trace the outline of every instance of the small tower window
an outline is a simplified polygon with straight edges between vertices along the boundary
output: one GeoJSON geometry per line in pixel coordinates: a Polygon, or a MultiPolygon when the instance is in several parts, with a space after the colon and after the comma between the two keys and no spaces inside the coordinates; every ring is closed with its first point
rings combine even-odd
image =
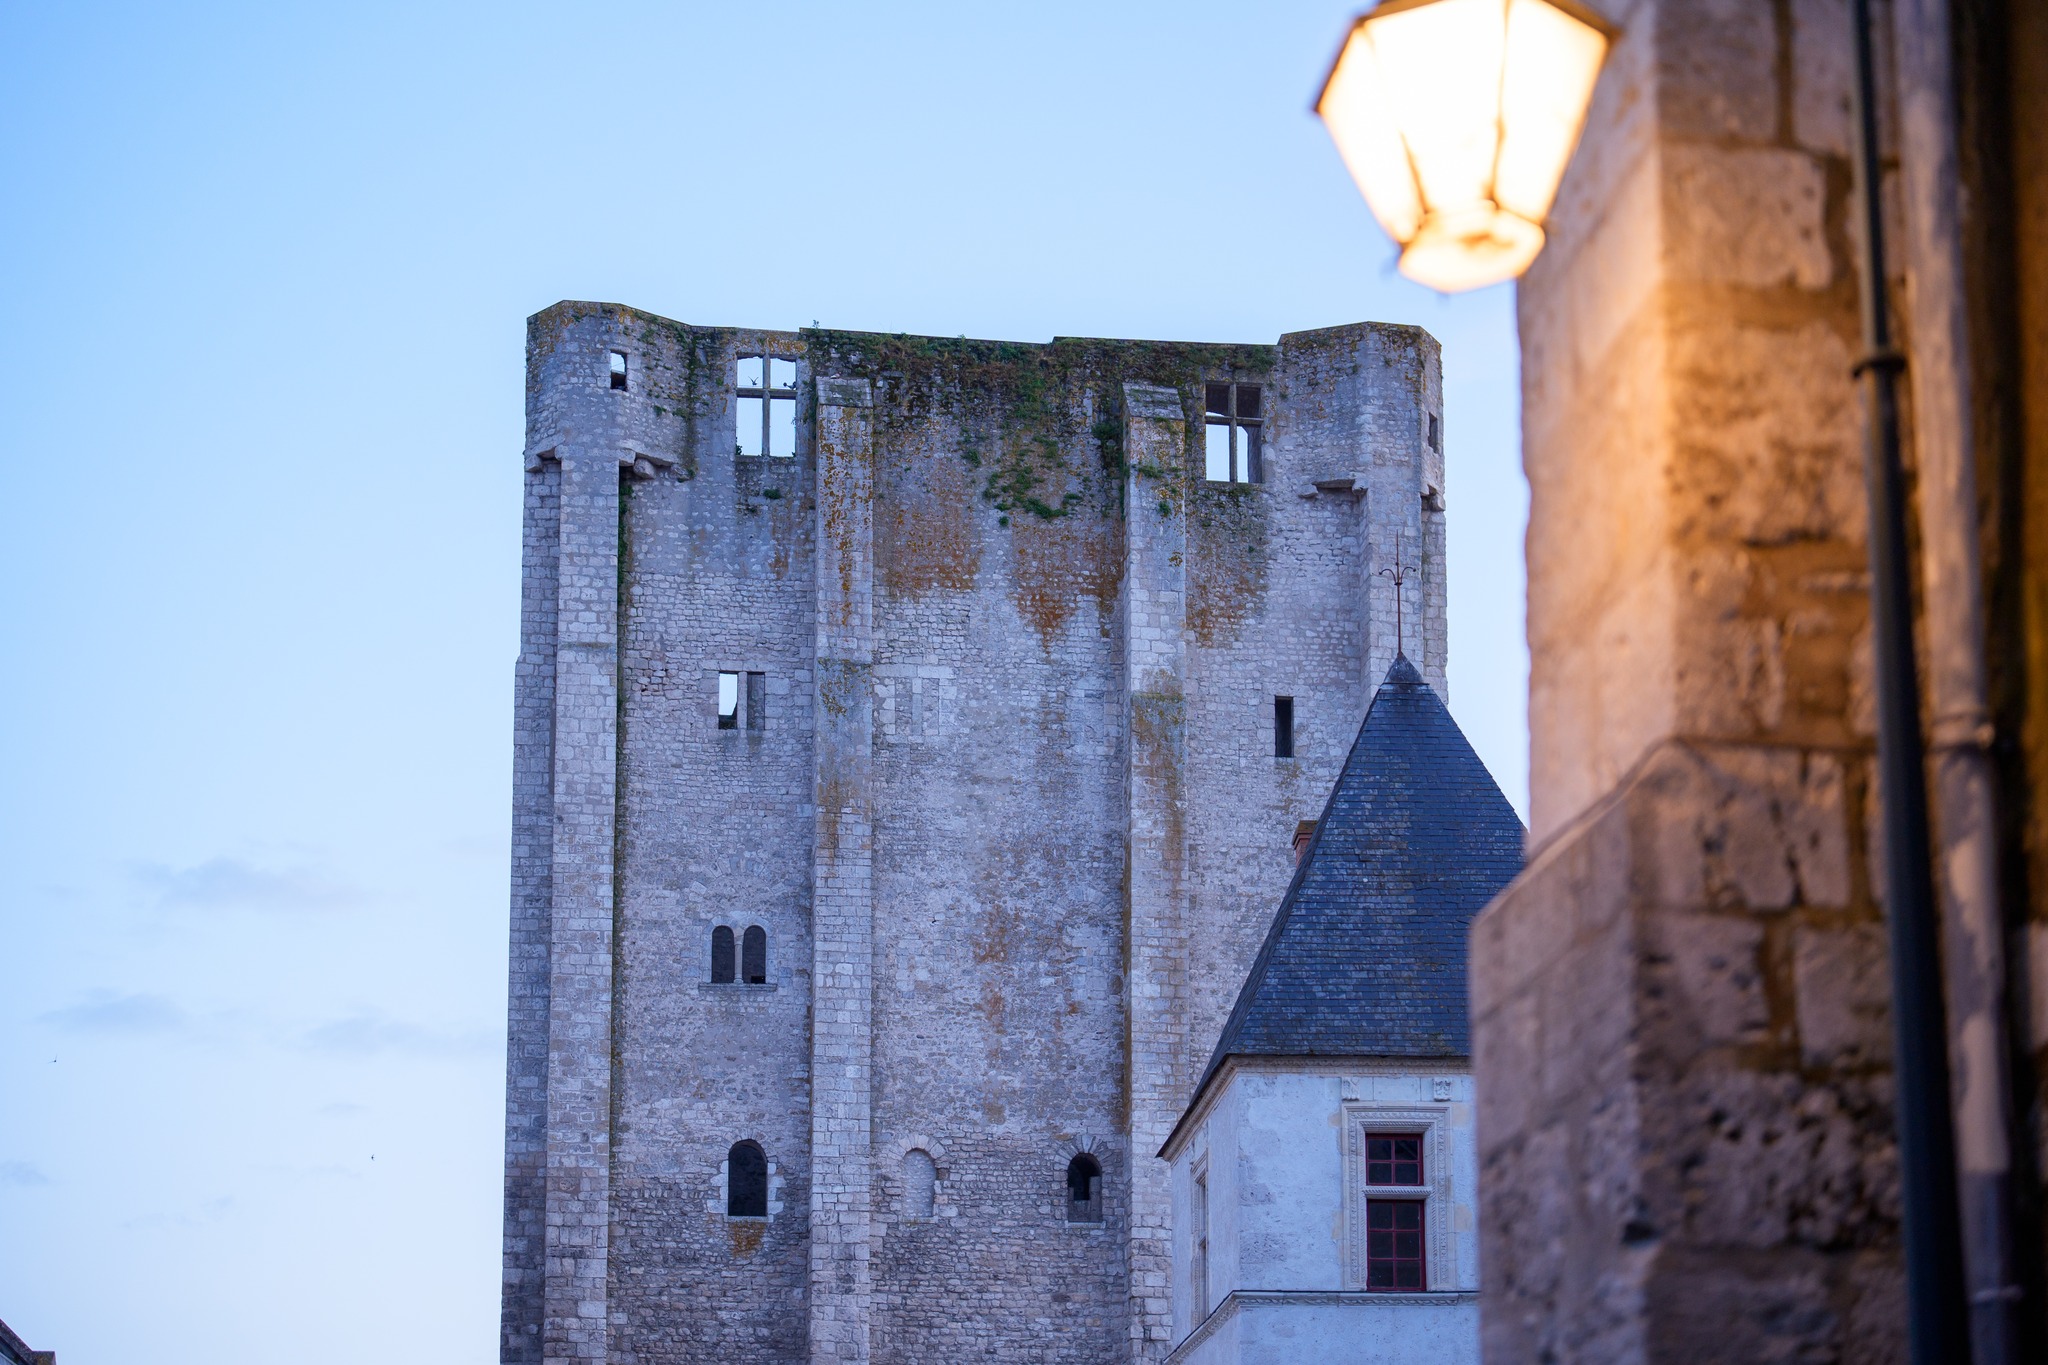
{"type": "Polygon", "coordinates": [[[715,984],[729,984],[735,982],[735,937],[731,927],[720,925],[713,929],[711,943],[711,981],[715,984]]]}
{"type": "Polygon", "coordinates": [[[1439,418],[1437,414],[1429,413],[1427,419],[1427,440],[1429,448],[1433,451],[1441,451],[1441,440],[1439,418]]]}
{"type": "Polygon", "coordinates": [[[1067,1221],[1071,1223],[1099,1223],[1103,1221],[1101,1194],[1102,1169],[1096,1158],[1089,1153],[1079,1153],[1071,1159],[1066,1172],[1067,1198],[1067,1221]]]}
{"type": "Polygon", "coordinates": [[[1210,383],[1205,385],[1205,474],[1208,481],[1253,484],[1262,482],[1262,392],[1256,384],[1210,383]]]}
{"type": "Polygon", "coordinates": [[[747,457],[791,458],[795,455],[797,380],[797,365],[792,359],[758,356],[739,356],[736,371],[736,456],[747,457]]]}
{"type": "Polygon", "coordinates": [[[628,389],[628,363],[626,354],[619,351],[611,351],[609,357],[610,389],[621,391],[628,389]]]}
{"type": "Polygon", "coordinates": [[[1274,756],[1279,759],[1290,759],[1295,757],[1294,709],[1294,698],[1287,696],[1275,696],[1273,708],[1273,734],[1274,756]]]}
{"type": "Polygon", "coordinates": [[[765,929],[757,925],[747,928],[742,939],[741,958],[741,979],[748,984],[767,984],[767,939],[765,929]]]}
{"type": "Polygon", "coordinates": [[[730,1147],[727,1160],[727,1216],[737,1218],[766,1218],[768,1211],[768,1177],[765,1153],[759,1144],[751,1140],[743,1140],[730,1147]]]}
{"type": "Polygon", "coordinates": [[[904,1217],[912,1219],[928,1219],[933,1216],[935,1197],[936,1169],[933,1158],[924,1149],[913,1149],[905,1155],[903,1164],[904,1200],[904,1217]]]}

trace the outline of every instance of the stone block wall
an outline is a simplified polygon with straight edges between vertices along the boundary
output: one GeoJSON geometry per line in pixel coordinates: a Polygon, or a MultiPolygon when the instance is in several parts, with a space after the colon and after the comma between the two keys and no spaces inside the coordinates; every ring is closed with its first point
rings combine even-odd
{"type": "Polygon", "coordinates": [[[1532,850],[1528,871],[1474,923],[1472,977],[1481,1143],[1485,1347],[1489,1360],[1895,1359],[1904,1345],[1883,926],[1870,869],[1872,719],[1860,407],[1849,368],[1860,348],[1849,137],[1849,29],[1845,0],[1635,0],[1604,7],[1622,27],[1551,223],[1551,243],[1520,286],[1531,640],[1532,850]]]}
{"type": "Polygon", "coordinates": [[[1164,1167],[1153,1155],[1187,1097],[1289,875],[1294,824],[1315,815],[1396,642],[1384,557],[1411,563],[1402,613],[1409,655],[1443,685],[1442,471],[1427,419],[1441,416],[1436,343],[1412,328],[1365,326],[1289,336],[1273,347],[1061,340],[1041,346],[828,332],[776,333],[687,326],[611,305],[559,304],[531,322],[527,611],[520,679],[507,1219],[506,1360],[1156,1360],[1170,1347],[1164,1167]],[[1227,379],[1267,385],[1266,482],[1246,488],[1201,480],[1202,382],[1227,379]],[[765,354],[795,361],[800,415],[792,458],[736,456],[735,358],[765,354]],[[766,1219],[726,1217],[726,1153],[741,1140],[759,1143],[771,1170],[766,1219]],[[765,984],[710,982],[714,926],[767,931],[765,984]],[[1103,1221],[1067,1223],[1065,1171],[1083,1150],[1103,1167],[1103,1221]],[[718,728],[718,673],[761,674],[762,724],[718,728]],[[1273,756],[1273,697],[1296,698],[1296,759],[1273,756]],[[930,1216],[913,1206],[904,1176],[913,1151],[937,1167],[930,1216]],[[626,356],[628,387],[609,386],[611,352],[626,356]]]}

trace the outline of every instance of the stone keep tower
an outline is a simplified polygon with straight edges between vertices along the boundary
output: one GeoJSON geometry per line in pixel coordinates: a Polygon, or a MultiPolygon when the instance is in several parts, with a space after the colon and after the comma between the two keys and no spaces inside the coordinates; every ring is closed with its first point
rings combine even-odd
{"type": "Polygon", "coordinates": [[[1445,610],[1439,346],[1416,327],[1364,324],[1284,336],[1275,347],[1058,339],[1050,345],[693,327],[613,305],[562,303],[529,320],[523,613],[516,710],[503,1359],[509,1362],[1137,1361],[1170,1348],[1168,1168],[1154,1156],[1189,1097],[1293,865],[1291,835],[1321,807],[1397,642],[1443,693],[1445,610]]]}

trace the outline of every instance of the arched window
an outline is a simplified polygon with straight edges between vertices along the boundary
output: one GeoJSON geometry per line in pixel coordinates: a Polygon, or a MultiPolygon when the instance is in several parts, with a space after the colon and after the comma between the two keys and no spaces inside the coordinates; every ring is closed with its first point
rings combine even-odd
{"type": "Polygon", "coordinates": [[[1081,1153],[1074,1156],[1068,1165],[1066,1177],[1067,1191],[1067,1220],[1074,1223],[1098,1223],[1103,1221],[1101,1194],[1102,1167],[1095,1157],[1087,1153],[1081,1153]]]}
{"type": "Polygon", "coordinates": [[[911,1149],[903,1159],[904,1201],[904,1216],[913,1219],[928,1219],[933,1217],[936,1170],[933,1158],[923,1149],[911,1149]]]}
{"type": "Polygon", "coordinates": [[[727,1164],[728,1217],[767,1217],[768,1191],[767,1162],[761,1145],[751,1140],[741,1140],[729,1149],[727,1164]]]}
{"type": "Polygon", "coordinates": [[[746,928],[743,936],[741,960],[741,980],[749,984],[765,984],[767,980],[767,941],[765,929],[757,925],[746,928]]]}
{"type": "Polygon", "coordinates": [[[729,927],[721,925],[713,928],[711,944],[711,981],[716,984],[729,984],[735,981],[735,946],[733,930],[729,927]]]}

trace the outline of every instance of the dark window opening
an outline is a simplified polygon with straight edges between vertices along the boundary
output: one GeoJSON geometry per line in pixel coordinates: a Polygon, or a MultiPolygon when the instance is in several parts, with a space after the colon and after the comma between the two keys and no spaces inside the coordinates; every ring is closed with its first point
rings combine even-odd
{"type": "Polygon", "coordinates": [[[737,357],[735,393],[737,401],[736,432],[736,455],[743,457],[791,458],[796,452],[797,366],[795,360],[754,355],[737,357]]]}
{"type": "Polygon", "coordinates": [[[748,984],[765,984],[767,979],[766,963],[767,957],[767,940],[765,930],[759,926],[751,926],[745,930],[742,942],[741,961],[741,979],[748,984]]]}
{"type": "Polygon", "coordinates": [[[750,1140],[744,1140],[730,1147],[727,1164],[728,1217],[741,1218],[765,1218],[768,1213],[768,1178],[765,1154],[761,1146],[750,1140]]]}
{"type": "Polygon", "coordinates": [[[721,925],[713,929],[711,944],[711,981],[715,984],[729,984],[735,982],[735,938],[731,928],[721,925]]]}
{"type": "Polygon", "coordinates": [[[1205,477],[1212,482],[1256,484],[1262,482],[1262,400],[1260,386],[1252,384],[1212,383],[1205,384],[1205,477]]]}
{"type": "Polygon", "coordinates": [[[1366,1289],[1384,1291],[1420,1291],[1426,1288],[1423,1247],[1424,1203],[1416,1200],[1369,1200],[1367,1206],[1366,1253],[1366,1289]]]}
{"type": "Polygon", "coordinates": [[[719,672],[718,677],[718,691],[717,702],[718,728],[722,730],[738,729],[739,724],[740,674],[736,672],[719,672]]]}
{"type": "Polygon", "coordinates": [[[1370,1186],[1418,1187],[1424,1184],[1424,1174],[1421,1135],[1374,1135],[1367,1137],[1366,1183],[1370,1186]]]}
{"type": "Polygon", "coordinates": [[[1273,735],[1275,758],[1290,759],[1295,757],[1294,709],[1294,698],[1286,696],[1276,696],[1274,700],[1273,719],[1274,728],[1273,735]]]}
{"type": "Polygon", "coordinates": [[[609,359],[610,388],[614,390],[626,390],[628,386],[627,357],[623,352],[611,351],[609,359]]]}
{"type": "Polygon", "coordinates": [[[1209,1308],[1208,1269],[1209,1221],[1207,1173],[1206,1169],[1195,1176],[1191,1193],[1192,1215],[1192,1247],[1191,1284],[1195,1318],[1199,1319],[1207,1315],[1209,1308]]]}
{"type": "Polygon", "coordinates": [[[1091,1154],[1083,1153],[1074,1156],[1068,1166],[1066,1175],[1067,1193],[1067,1221],[1075,1223],[1097,1223],[1102,1221],[1101,1188],[1102,1172],[1100,1164],[1091,1154]]]}
{"type": "Polygon", "coordinates": [[[745,730],[757,732],[765,730],[766,706],[766,681],[764,672],[748,672],[746,676],[745,698],[746,706],[745,730]]]}
{"type": "Polygon", "coordinates": [[[1427,440],[1429,447],[1432,451],[1441,451],[1441,440],[1439,418],[1437,414],[1432,413],[1427,416],[1427,440]]]}

